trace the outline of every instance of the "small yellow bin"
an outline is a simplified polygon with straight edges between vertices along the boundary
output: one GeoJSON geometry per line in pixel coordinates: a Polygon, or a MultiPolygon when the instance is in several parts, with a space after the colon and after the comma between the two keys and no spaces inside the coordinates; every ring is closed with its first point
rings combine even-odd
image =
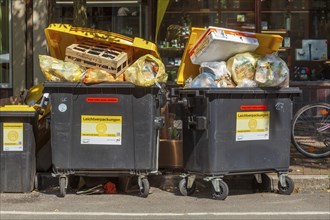
{"type": "Polygon", "coordinates": [[[36,159],[37,115],[35,109],[26,105],[6,105],[0,108],[0,165],[1,169],[0,176],[0,193],[6,192],[25,193],[31,192],[33,190],[36,171],[36,159]]]}
{"type": "MultiPolygon", "coordinates": [[[[181,64],[178,71],[177,84],[184,86],[186,80],[190,77],[195,78],[199,73],[199,69],[200,65],[196,65],[192,63],[189,56],[189,52],[195,43],[199,38],[208,29],[202,28],[197,28],[193,27],[182,57],[181,64]]],[[[265,34],[256,33],[256,36],[259,42],[259,46],[254,52],[261,55],[271,54],[279,49],[283,41],[283,37],[279,35],[265,34]]]]}

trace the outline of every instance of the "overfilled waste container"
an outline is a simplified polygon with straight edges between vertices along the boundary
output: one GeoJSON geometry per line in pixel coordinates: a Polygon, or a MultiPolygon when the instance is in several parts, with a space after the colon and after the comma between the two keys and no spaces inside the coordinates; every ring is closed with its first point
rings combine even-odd
{"type": "MultiPolygon", "coordinates": [[[[49,93],[51,106],[51,139],[53,174],[59,176],[60,196],[66,196],[67,176],[72,174],[80,176],[84,175],[106,177],[114,176],[137,175],[141,196],[147,197],[149,192],[148,174],[158,172],[159,129],[164,124],[159,112],[162,104],[162,96],[159,87],[139,87],[129,82],[123,82],[125,71],[125,78],[128,78],[127,73],[129,68],[142,58],[151,55],[159,58],[156,45],[140,38],[132,38],[114,33],[96,29],[75,27],[67,24],[50,24],[45,33],[51,56],[59,60],[49,62],[45,56],[41,63],[41,68],[48,82],[44,83],[44,93],[49,93]],[[48,68],[49,63],[55,64],[52,68],[48,68]]],[[[148,72],[148,77],[153,70],[148,72]]]]}
{"type": "MultiPolygon", "coordinates": [[[[294,188],[294,183],[288,176],[290,161],[290,131],[292,112],[292,101],[294,97],[300,94],[299,88],[290,88],[268,87],[260,88],[256,87],[194,88],[173,88],[171,94],[173,103],[181,103],[183,116],[183,164],[184,170],[183,177],[179,184],[179,189],[182,195],[192,195],[195,190],[195,179],[200,177],[207,181],[211,181],[213,188],[213,198],[223,200],[229,195],[229,189],[223,178],[228,175],[255,174],[259,183],[262,178],[260,174],[274,172],[278,173],[279,177],[278,189],[281,194],[291,194],[294,188]]],[[[200,66],[193,64],[189,58],[189,50],[195,48],[193,43],[201,44],[206,29],[192,28],[192,32],[185,49],[178,74],[178,84],[184,84],[188,78],[197,76],[200,66]]],[[[257,34],[255,37],[259,39],[259,46],[256,51],[260,54],[266,54],[277,50],[281,40],[278,36],[257,34]]]]}
{"type": "Polygon", "coordinates": [[[0,108],[0,137],[1,147],[0,152],[1,156],[0,161],[1,165],[0,192],[30,192],[33,190],[36,170],[36,158],[35,154],[36,150],[36,145],[35,136],[37,120],[37,114],[34,108],[24,105],[8,105],[0,108]]]}
{"type": "Polygon", "coordinates": [[[108,176],[137,175],[141,196],[147,197],[149,190],[148,174],[157,172],[158,168],[159,130],[163,123],[160,113],[161,98],[158,87],[138,87],[128,82],[112,83],[104,83],[88,85],[81,83],[57,82],[46,82],[44,92],[50,94],[50,102],[52,106],[51,115],[51,137],[53,172],[59,179],[61,197],[66,195],[67,175],[108,176]]]}
{"type": "Polygon", "coordinates": [[[229,192],[228,185],[222,180],[225,175],[250,174],[257,174],[271,172],[277,172],[279,176],[279,192],[285,194],[291,194],[294,188],[293,182],[288,176],[290,161],[290,128],[292,113],[292,98],[300,93],[298,88],[275,89],[247,88],[220,88],[216,89],[176,89],[175,93],[183,105],[185,112],[183,119],[183,157],[185,173],[179,185],[179,189],[183,195],[191,195],[195,189],[195,176],[202,176],[205,180],[213,182],[213,197],[217,199],[225,199],[229,192]]]}

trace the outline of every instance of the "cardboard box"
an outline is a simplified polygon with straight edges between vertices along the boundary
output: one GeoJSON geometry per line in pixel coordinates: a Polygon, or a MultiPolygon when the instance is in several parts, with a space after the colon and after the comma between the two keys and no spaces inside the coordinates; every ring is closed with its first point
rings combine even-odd
{"type": "Polygon", "coordinates": [[[232,56],[238,53],[253,51],[259,46],[259,43],[255,33],[238,31],[236,30],[210,26],[204,33],[197,41],[192,48],[189,53],[190,58],[193,64],[201,64],[202,62],[219,61],[225,61],[232,56]]]}

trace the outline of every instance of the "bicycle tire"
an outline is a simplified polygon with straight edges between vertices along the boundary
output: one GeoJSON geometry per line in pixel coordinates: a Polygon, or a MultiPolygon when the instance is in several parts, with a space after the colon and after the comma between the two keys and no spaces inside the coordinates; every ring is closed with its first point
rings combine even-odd
{"type": "Polygon", "coordinates": [[[303,106],[297,111],[293,119],[291,132],[292,142],[298,151],[307,157],[314,158],[322,158],[330,156],[330,127],[329,129],[330,121],[330,104],[324,103],[316,103],[303,106]],[[319,127],[325,127],[321,132],[319,127]]]}

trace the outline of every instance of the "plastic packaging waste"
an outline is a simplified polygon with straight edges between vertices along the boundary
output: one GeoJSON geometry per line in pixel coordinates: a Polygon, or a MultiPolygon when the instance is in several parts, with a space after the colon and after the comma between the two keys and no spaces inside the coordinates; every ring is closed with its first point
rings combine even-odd
{"type": "Polygon", "coordinates": [[[241,80],[239,84],[238,83],[237,87],[250,87],[248,88],[258,87],[258,85],[254,80],[244,79],[242,80],[241,80]]]}
{"type": "Polygon", "coordinates": [[[83,78],[85,73],[85,68],[73,63],[67,62],[45,55],[39,55],[39,57],[40,67],[47,81],[58,82],[66,82],[64,81],[73,82],[78,82],[82,81],[83,78]]]}
{"type": "Polygon", "coordinates": [[[215,82],[219,88],[226,87],[234,87],[236,86],[232,79],[231,75],[227,68],[225,60],[220,62],[204,62],[202,63],[200,68],[200,72],[208,72],[213,74],[215,82]]]}
{"type": "Polygon", "coordinates": [[[124,74],[125,74],[125,80],[131,82],[136,85],[146,87],[151,86],[158,83],[166,83],[168,76],[166,72],[165,71],[165,67],[161,60],[149,54],[148,54],[141,57],[130,66],[127,69],[124,74]]]}
{"type": "Polygon", "coordinates": [[[216,82],[215,81],[215,75],[211,73],[207,72],[203,72],[197,76],[192,80],[191,84],[191,88],[216,88],[217,86],[216,82]]]}
{"type": "Polygon", "coordinates": [[[289,79],[289,69],[287,65],[281,58],[274,54],[270,55],[266,55],[257,61],[257,64],[255,76],[254,80],[256,81],[259,87],[275,87],[280,86],[288,77],[289,79]]]}
{"type": "Polygon", "coordinates": [[[100,69],[92,68],[88,68],[90,69],[87,69],[83,82],[87,84],[89,83],[93,83],[110,82],[119,82],[124,81],[124,75],[122,74],[117,77],[116,77],[110,73],[104,70],[100,69]]]}
{"type": "Polygon", "coordinates": [[[248,52],[249,53],[245,53],[237,54],[229,59],[227,62],[227,67],[230,72],[232,76],[233,81],[238,85],[242,82],[241,81],[245,79],[252,80],[254,79],[257,61],[259,57],[258,55],[248,52]]]}

